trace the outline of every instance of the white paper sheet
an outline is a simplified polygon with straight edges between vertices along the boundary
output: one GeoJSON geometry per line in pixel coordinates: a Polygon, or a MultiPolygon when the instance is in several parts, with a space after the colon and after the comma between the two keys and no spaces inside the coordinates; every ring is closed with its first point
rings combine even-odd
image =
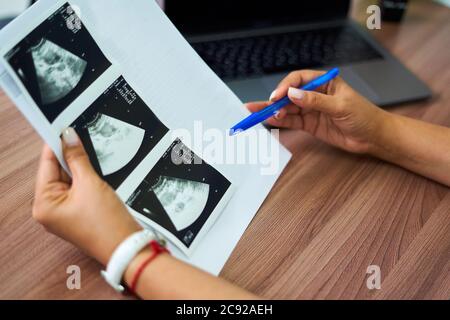
{"type": "MultiPolygon", "coordinates": [[[[82,20],[108,59],[115,65],[120,66],[120,72],[163,122],[170,128],[185,128],[191,131],[196,120],[201,120],[203,129],[216,128],[226,130],[249,113],[244,110],[241,102],[221,80],[206,65],[179,33],[154,1],[144,0],[125,1],[121,0],[68,0],[71,5],[79,7],[82,20]]],[[[199,243],[192,255],[188,258],[173,246],[169,246],[175,256],[211,273],[218,274],[267,195],[291,156],[281,145],[278,150],[279,154],[278,173],[271,175],[261,175],[262,164],[233,165],[225,164],[213,164],[216,168],[232,181],[238,188],[216,221],[199,243]]],[[[54,122],[58,124],[50,127],[41,113],[36,111],[27,98],[22,95],[14,94],[15,89],[8,76],[4,74],[1,84],[25,116],[61,159],[61,154],[58,136],[60,131],[71,116],[67,114],[54,122]]],[[[57,8],[68,1],[41,0],[0,33],[0,51],[11,44],[7,34],[23,34],[23,24],[38,24],[49,11],[49,8],[57,8]]],[[[124,202],[131,192],[130,187],[122,186],[117,191],[124,202]]],[[[94,94],[88,94],[74,105],[81,105],[95,98],[94,94]]],[[[111,68],[108,75],[104,75],[106,83],[116,75],[115,69],[111,68]]],[[[194,145],[188,146],[195,152],[202,152],[194,145]]],[[[267,131],[267,139],[276,140],[267,131]]],[[[102,81],[95,85],[104,86],[102,81]]]]}

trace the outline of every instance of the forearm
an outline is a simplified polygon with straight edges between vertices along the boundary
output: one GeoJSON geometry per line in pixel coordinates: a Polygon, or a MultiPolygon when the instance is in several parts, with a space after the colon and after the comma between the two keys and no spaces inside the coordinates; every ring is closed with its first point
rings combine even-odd
{"type": "MultiPolygon", "coordinates": [[[[138,281],[136,290],[138,295],[142,298],[147,299],[256,299],[256,296],[232,284],[221,278],[215,277],[174,258],[167,254],[161,254],[145,268],[138,281]]],[[[137,256],[130,265],[125,275],[125,281],[129,286],[137,269],[142,262],[151,255],[150,249],[146,249],[137,256]]]]}
{"type": "Polygon", "coordinates": [[[374,145],[370,153],[375,156],[403,167],[424,176],[444,184],[450,187],[450,128],[440,126],[431,124],[394,114],[386,113],[381,128],[377,135],[374,145]]]}

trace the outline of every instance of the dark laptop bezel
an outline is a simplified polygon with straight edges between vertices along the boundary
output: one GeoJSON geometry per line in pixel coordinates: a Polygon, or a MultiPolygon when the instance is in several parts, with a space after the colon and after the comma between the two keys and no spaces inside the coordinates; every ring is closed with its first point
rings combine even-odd
{"type": "Polygon", "coordinates": [[[190,39],[214,35],[222,35],[230,33],[251,32],[257,31],[261,33],[266,32],[271,29],[283,29],[298,25],[299,26],[331,23],[346,20],[350,9],[351,0],[331,0],[311,2],[288,0],[282,0],[275,3],[252,0],[234,0],[220,1],[203,0],[187,1],[166,0],[160,2],[165,12],[183,35],[190,39]],[[273,9],[268,11],[269,7],[273,9]]]}

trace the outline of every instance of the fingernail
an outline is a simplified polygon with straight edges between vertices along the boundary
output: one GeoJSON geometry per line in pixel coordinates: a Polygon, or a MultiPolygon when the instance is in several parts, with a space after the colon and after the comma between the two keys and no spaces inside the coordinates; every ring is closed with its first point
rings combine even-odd
{"type": "Polygon", "coordinates": [[[77,146],[80,142],[79,138],[76,132],[73,128],[70,127],[63,130],[62,137],[64,142],[67,146],[72,147],[77,146]]]}
{"type": "Polygon", "coordinates": [[[274,101],[277,95],[277,90],[274,90],[271,94],[269,99],[270,101],[274,101]]]}
{"type": "Polygon", "coordinates": [[[289,88],[288,95],[293,98],[297,100],[301,100],[304,96],[304,91],[296,88],[291,88],[293,87],[289,88]]]}

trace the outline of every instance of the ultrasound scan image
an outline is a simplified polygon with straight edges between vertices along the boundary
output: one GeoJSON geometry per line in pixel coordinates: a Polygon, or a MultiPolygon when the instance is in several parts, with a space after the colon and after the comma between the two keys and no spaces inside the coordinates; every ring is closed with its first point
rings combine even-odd
{"type": "Polygon", "coordinates": [[[109,175],[121,169],[131,161],[137,153],[144,139],[145,134],[145,130],[109,116],[99,113],[94,121],[88,125],[88,130],[103,176],[109,175]]]}
{"type": "Polygon", "coordinates": [[[77,85],[80,81],[86,68],[87,62],[68,51],[55,44],[49,40],[43,38],[36,46],[31,48],[32,57],[36,73],[43,105],[47,105],[53,103],[61,99],[71,92],[77,85]]]}
{"type": "Polygon", "coordinates": [[[72,125],[80,137],[94,167],[99,175],[115,189],[118,187],[168,132],[168,128],[162,123],[121,75],[72,125]]]}
{"type": "Polygon", "coordinates": [[[190,180],[164,176],[160,176],[158,182],[152,188],[156,196],[177,230],[178,231],[185,229],[194,223],[200,216],[206,206],[209,194],[209,185],[204,183],[190,180]]]}
{"type": "Polygon", "coordinates": [[[68,3],[66,3],[26,36],[4,56],[31,97],[51,124],[78,96],[79,96],[97,79],[108,69],[111,65],[85,26],[68,3]],[[80,23],[73,23],[74,19],[80,23]]]}
{"type": "Polygon", "coordinates": [[[177,138],[126,202],[128,206],[172,233],[188,249],[202,228],[230,187],[232,183],[214,168],[202,160],[177,138]],[[182,161],[181,164],[173,162],[173,152],[179,153],[181,149],[184,158],[190,158],[191,162],[182,161]]]}

